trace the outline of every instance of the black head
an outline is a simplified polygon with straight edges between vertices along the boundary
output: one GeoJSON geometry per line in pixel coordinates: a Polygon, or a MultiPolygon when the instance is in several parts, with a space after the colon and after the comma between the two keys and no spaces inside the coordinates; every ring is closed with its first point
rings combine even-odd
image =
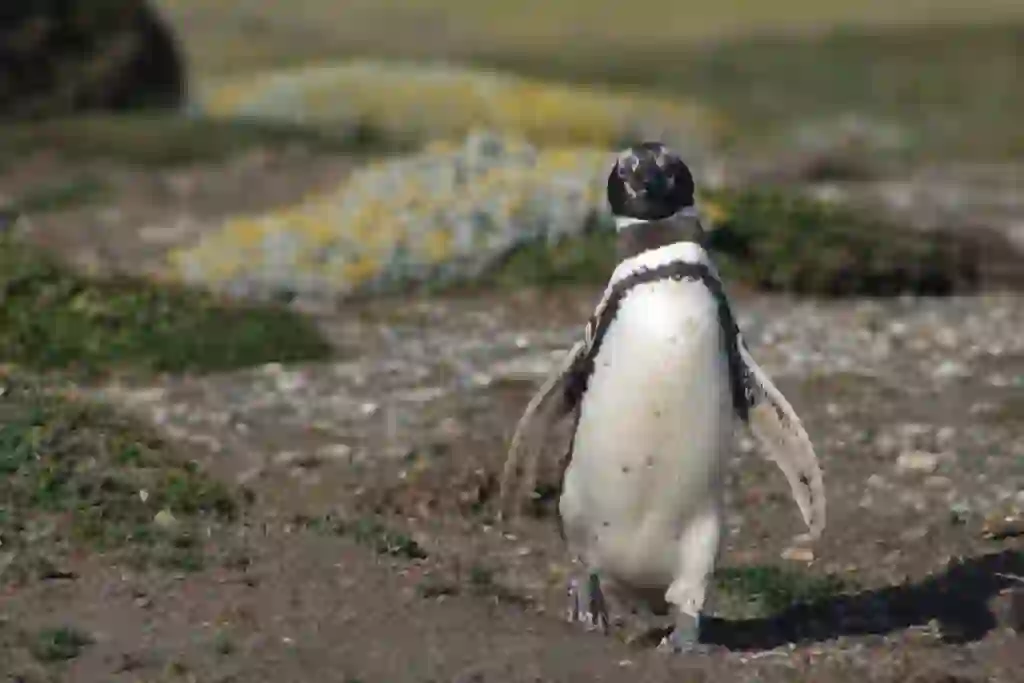
{"type": "Polygon", "coordinates": [[[622,150],[608,177],[607,184],[607,198],[613,215],[651,221],[665,218],[694,205],[694,180],[689,169],[679,156],[664,145],[657,142],[644,142],[622,150]]]}

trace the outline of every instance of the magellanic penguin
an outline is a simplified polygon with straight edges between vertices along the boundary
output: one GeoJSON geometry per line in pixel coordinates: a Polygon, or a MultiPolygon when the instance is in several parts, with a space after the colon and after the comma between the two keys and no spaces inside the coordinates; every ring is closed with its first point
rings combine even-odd
{"type": "Polygon", "coordinates": [[[562,484],[558,507],[562,535],[580,571],[570,584],[569,620],[607,630],[606,593],[658,615],[672,613],[674,628],[659,647],[679,651],[698,648],[700,615],[718,555],[722,526],[722,468],[736,422],[744,423],[785,475],[813,540],[825,526],[825,499],[822,475],[810,440],[793,408],[753,359],[739,331],[717,271],[702,243],[704,234],[695,205],[693,176],[681,158],[661,143],[643,142],[620,153],[607,179],[607,198],[616,223],[620,261],[580,339],[528,404],[513,436],[501,483],[501,512],[506,518],[518,508],[509,505],[534,492],[538,459],[550,436],[550,427],[567,418],[574,426],[570,447],[562,460],[562,484]]]}

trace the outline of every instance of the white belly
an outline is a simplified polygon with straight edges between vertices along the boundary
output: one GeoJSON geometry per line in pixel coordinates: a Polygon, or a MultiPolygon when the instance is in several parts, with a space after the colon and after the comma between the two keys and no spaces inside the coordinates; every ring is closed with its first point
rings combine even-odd
{"type": "Polygon", "coordinates": [[[606,576],[637,585],[668,586],[679,564],[679,542],[693,516],[718,506],[721,457],[730,442],[733,419],[728,371],[715,299],[700,282],[662,281],[638,286],[626,296],[602,343],[583,403],[559,507],[570,549],[593,568],[600,568],[606,576]]]}

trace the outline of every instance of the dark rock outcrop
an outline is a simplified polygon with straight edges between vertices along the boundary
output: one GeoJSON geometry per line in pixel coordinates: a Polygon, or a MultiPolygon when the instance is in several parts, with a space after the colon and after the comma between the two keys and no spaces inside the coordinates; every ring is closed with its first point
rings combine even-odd
{"type": "Polygon", "coordinates": [[[143,0],[3,0],[0,4],[0,117],[23,119],[50,117],[90,111],[177,107],[185,97],[185,67],[181,50],[170,29],[156,11],[143,0]]]}

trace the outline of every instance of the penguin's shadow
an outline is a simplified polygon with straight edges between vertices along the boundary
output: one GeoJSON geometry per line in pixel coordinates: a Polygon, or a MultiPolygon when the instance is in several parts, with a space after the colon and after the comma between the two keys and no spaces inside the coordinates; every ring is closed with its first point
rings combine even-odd
{"type": "Polygon", "coordinates": [[[979,640],[998,624],[989,606],[989,600],[1005,589],[1021,583],[1012,576],[1024,576],[1024,550],[1007,550],[1000,552],[954,561],[942,572],[920,581],[836,596],[805,604],[798,604],[770,617],[732,620],[706,616],[702,624],[702,642],[734,650],[769,649],[791,643],[822,642],[842,636],[879,635],[929,623],[933,618],[940,626],[940,637],[946,643],[964,643],[979,640]]]}

